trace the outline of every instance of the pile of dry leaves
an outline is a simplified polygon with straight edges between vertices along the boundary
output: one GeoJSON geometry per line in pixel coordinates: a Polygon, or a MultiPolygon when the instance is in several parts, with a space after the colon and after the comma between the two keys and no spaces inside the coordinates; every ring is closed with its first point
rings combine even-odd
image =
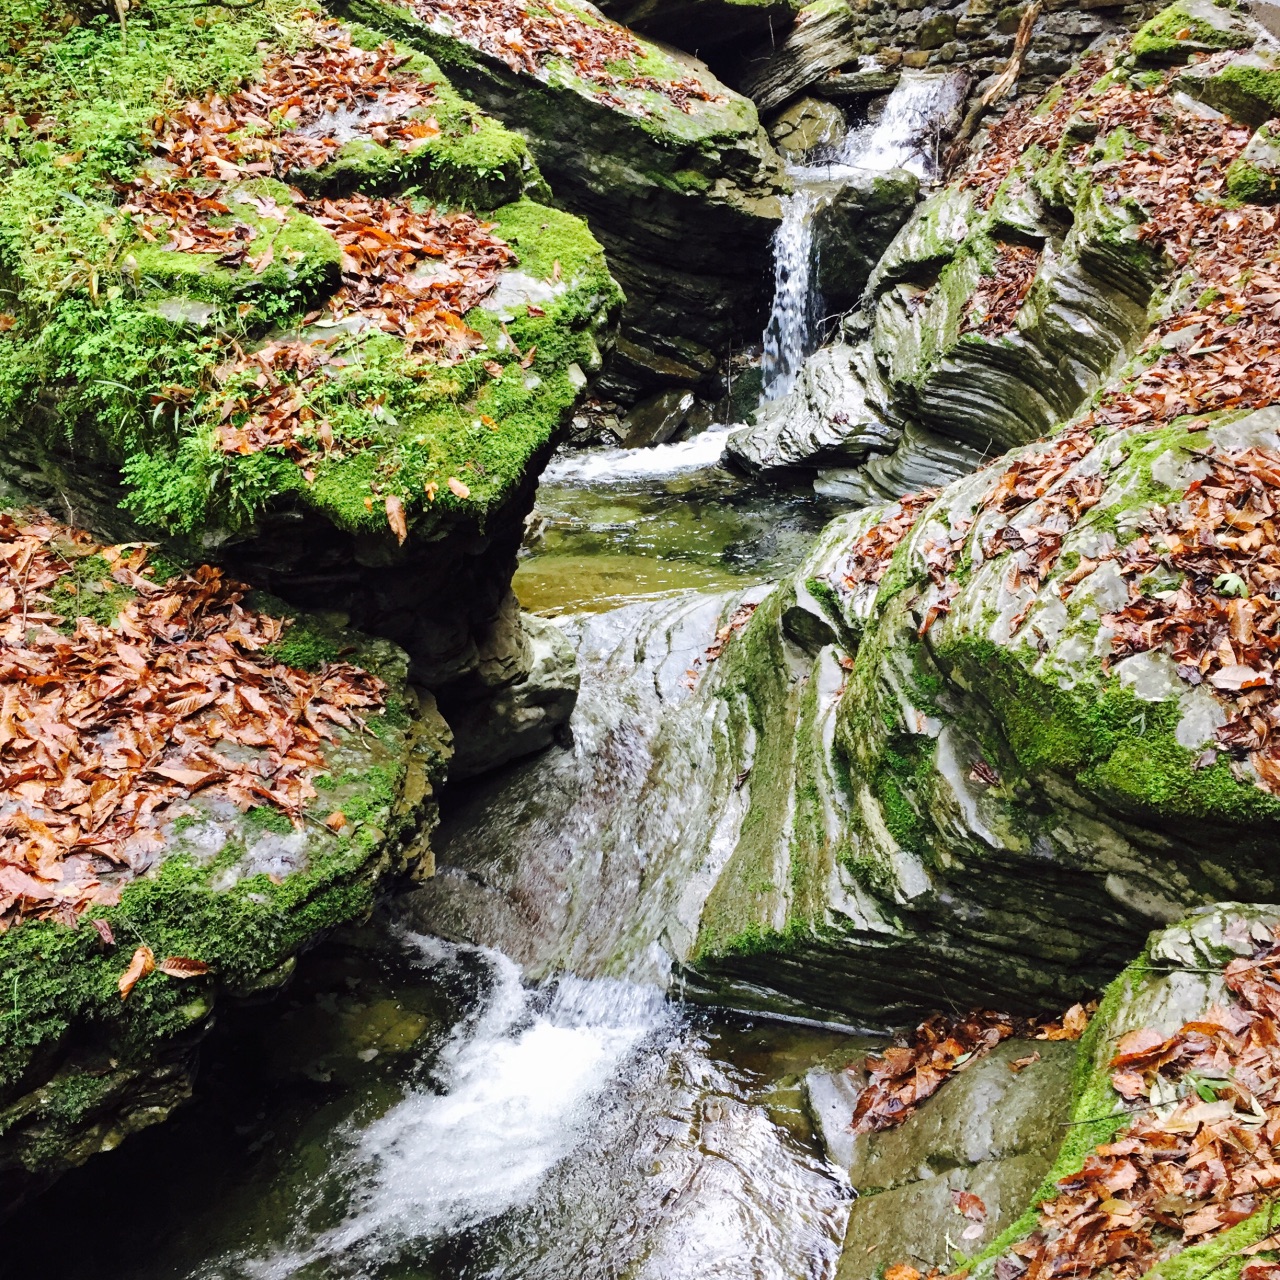
{"type": "Polygon", "coordinates": [[[940,491],[935,488],[906,495],[891,506],[882,520],[864,532],[851,544],[833,574],[844,588],[851,591],[866,584],[877,584],[882,579],[897,547],[911,530],[922,512],[936,499],[940,491]]]}
{"type": "MultiPolygon", "coordinates": [[[[859,1094],[852,1120],[853,1133],[869,1133],[894,1127],[905,1121],[922,1101],[934,1094],[948,1079],[1009,1037],[1050,1041],[1077,1040],[1083,1032],[1094,1006],[1074,1005],[1058,1020],[1023,1018],[987,1010],[974,1010],[959,1018],[936,1013],[920,1025],[902,1042],[847,1068],[852,1072],[866,1071],[867,1083],[859,1094]]],[[[1032,1064],[1035,1055],[1011,1064],[1017,1069],[1032,1064]]]]}
{"type": "Polygon", "coordinates": [[[299,822],[304,805],[316,796],[311,779],[325,768],[323,745],[383,704],[385,688],[376,677],[346,663],[333,663],[312,674],[281,665],[266,654],[287,624],[243,605],[243,589],[206,565],[159,584],[149,574],[144,545],[107,547],[40,514],[18,517],[0,513],[0,862],[0,930],[25,917],[71,920],[89,904],[115,901],[122,883],[148,866],[164,845],[160,829],[175,803],[206,789],[242,808],[270,804],[299,822]],[[76,597],[98,598],[103,590],[118,593],[122,606],[109,628],[74,612],[76,597]],[[75,570],[95,554],[111,565],[105,584],[75,570]]]}
{"type": "Polygon", "coordinates": [[[646,113],[643,107],[611,91],[621,87],[658,93],[689,114],[694,100],[716,100],[693,76],[661,79],[639,71],[645,52],[634,36],[623,27],[600,18],[589,21],[575,11],[557,6],[553,0],[539,0],[536,5],[515,0],[404,0],[423,22],[445,24],[450,33],[504,62],[513,71],[538,75],[553,59],[568,61],[577,77],[593,85],[603,100],[618,108],[646,113]]]}
{"type": "MultiPolygon", "coordinates": [[[[264,64],[260,78],[246,88],[228,96],[212,94],[202,101],[188,101],[179,111],[155,121],[156,149],[171,168],[154,176],[186,181],[203,178],[224,181],[259,176],[285,177],[294,169],[323,167],[348,138],[360,136],[409,151],[440,132],[437,121],[422,113],[437,102],[433,85],[401,69],[410,57],[396,53],[390,43],[371,51],[351,45],[348,29],[333,20],[314,18],[305,25],[310,45],[295,52],[276,51],[264,64]]],[[[155,185],[145,177],[137,182],[141,190],[155,185]]]]}
{"type": "Polygon", "coordinates": [[[960,333],[976,331],[987,337],[998,337],[1012,328],[1019,310],[1031,289],[1041,260],[1041,252],[1025,245],[1001,243],[998,248],[993,274],[983,276],[967,303],[960,333]]]}

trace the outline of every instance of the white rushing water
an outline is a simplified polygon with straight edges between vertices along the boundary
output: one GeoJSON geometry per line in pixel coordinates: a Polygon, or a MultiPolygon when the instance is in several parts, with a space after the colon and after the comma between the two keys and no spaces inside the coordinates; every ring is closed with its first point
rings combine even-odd
{"type": "Polygon", "coordinates": [[[783,199],[783,218],[774,236],[775,283],[773,302],[763,341],[762,371],[763,379],[762,396],[766,401],[780,399],[792,390],[804,359],[812,350],[817,331],[819,300],[812,283],[815,272],[813,215],[819,204],[818,192],[797,182],[796,191],[783,199]]]}
{"type": "Polygon", "coordinates": [[[815,287],[817,269],[813,217],[842,184],[862,173],[902,168],[929,182],[938,176],[941,141],[948,120],[954,120],[966,92],[967,80],[963,75],[907,72],[888,97],[882,115],[875,123],[849,131],[840,143],[819,149],[805,164],[787,167],[796,191],[783,199],[783,218],[774,237],[775,284],[773,302],[763,341],[763,400],[779,400],[791,392],[804,361],[820,341],[821,300],[815,287]]]}
{"type": "Polygon", "coordinates": [[[633,480],[656,480],[716,466],[721,460],[729,425],[716,425],[687,440],[676,443],[627,449],[623,448],[567,451],[553,458],[542,474],[541,483],[588,486],[603,483],[633,480]]]}
{"type": "Polygon", "coordinates": [[[487,976],[487,991],[433,1060],[430,1076],[374,1118],[351,1122],[332,1139],[332,1154],[287,1219],[293,1225],[275,1247],[238,1249],[198,1268],[197,1280],[384,1280],[447,1276],[454,1280],[613,1280],[624,1271],[636,1280],[796,1280],[833,1275],[848,1204],[846,1186],[820,1160],[791,1149],[761,1106],[753,1105],[714,1059],[686,1016],[655,987],[614,979],[560,978],[542,987],[527,987],[516,964],[497,951],[454,945],[410,934],[425,970],[468,962],[487,976]]]}

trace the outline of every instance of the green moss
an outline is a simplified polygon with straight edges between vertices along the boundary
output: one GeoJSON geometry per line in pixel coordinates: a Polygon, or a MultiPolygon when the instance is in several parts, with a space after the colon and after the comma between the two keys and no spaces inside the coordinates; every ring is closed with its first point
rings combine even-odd
{"type": "Polygon", "coordinates": [[[1226,177],[1228,194],[1236,200],[1254,203],[1272,203],[1280,200],[1280,174],[1270,172],[1246,161],[1242,157],[1236,159],[1228,168],[1226,177]]]}
{"type": "Polygon", "coordinates": [[[254,806],[245,814],[245,820],[248,825],[259,830],[287,836],[293,831],[293,826],[288,817],[278,809],[266,806],[254,806]]]}
{"type": "Polygon", "coordinates": [[[50,608],[65,618],[63,629],[69,632],[75,629],[76,619],[86,616],[102,626],[110,626],[127,602],[136,597],[134,591],[113,581],[111,565],[98,554],[75,561],[71,571],[61,576],[49,593],[50,608]]]}
{"type": "Polygon", "coordinates": [[[1280,1208],[1272,1201],[1234,1227],[1188,1248],[1153,1268],[1146,1276],[1151,1280],[1206,1280],[1211,1275],[1217,1280],[1237,1280],[1246,1262],[1255,1257],[1261,1262],[1280,1261],[1280,1250],[1266,1250],[1246,1257],[1245,1250],[1272,1235],[1280,1221],[1280,1208]]]}
{"type": "Polygon", "coordinates": [[[1082,789],[1127,812],[1159,816],[1163,820],[1180,817],[1250,827],[1274,822],[1280,815],[1280,801],[1246,781],[1237,780],[1225,759],[1204,770],[1193,767],[1196,754],[1177,744],[1175,732],[1181,714],[1176,699],[1162,703],[1142,702],[1114,678],[1099,689],[1064,690],[1031,674],[1016,654],[992,642],[971,637],[952,638],[938,645],[939,660],[962,670],[991,706],[1004,739],[1023,771],[1030,777],[1056,773],[1073,779],[1082,789]]]}
{"type": "Polygon", "coordinates": [[[1141,27],[1135,35],[1132,44],[1132,52],[1143,61],[1165,64],[1185,62],[1196,51],[1249,47],[1253,43],[1250,35],[1226,22],[1215,24],[1192,14],[1181,0],[1162,11],[1141,27]]]}

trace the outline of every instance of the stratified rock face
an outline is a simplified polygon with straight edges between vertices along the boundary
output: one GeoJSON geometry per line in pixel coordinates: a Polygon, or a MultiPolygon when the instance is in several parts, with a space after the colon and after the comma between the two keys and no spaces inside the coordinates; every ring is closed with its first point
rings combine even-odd
{"type": "Polygon", "coordinates": [[[1070,414],[1114,371],[1148,329],[1148,304],[1174,267],[1156,244],[1144,245],[1137,234],[1144,214],[1107,196],[1107,170],[1134,152],[1122,129],[1093,143],[1091,165],[1064,164],[1064,154],[1079,142],[1069,122],[1059,154],[1028,154],[986,205],[964,182],[945,187],[917,208],[872,273],[860,309],[844,321],[845,344],[810,358],[822,367],[837,362],[850,372],[835,385],[823,367],[803,379],[795,394],[731,441],[730,455],[750,470],[843,468],[827,480],[827,488],[870,502],[970,470],[977,457],[1034,440],[1070,414]],[[991,314],[982,299],[998,279],[1015,304],[991,314]],[[870,453],[882,455],[855,476],[847,468],[870,453]]]}
{"type": "Polygon", "coordinates": [[[833,1161],[846,1170],[859,1197],[850,1214],[837,1280],[870,1280],[895,1260],[910,1257],[915,1265],[948,1265],[955,1240],[971,1224],[958,1216],[954,1195],[963,1191],[979,1197],[986,1213],[979,1232],[965,1236],[966,1252],[977,1253],[1021,1215],[1056,1157],[1070,1110],[1076,1044],[1009,1039],[974,1061],[924,1104],[898,1129],[853,1135],[851,1121],[860,1086],[852,1071],[811,1072],[806,1081],[810,1107],[819,1118],[824,1144],[833,1161]]]}
{"type": "Polygon", "coordinates": [[[940,999],[1036,1004],[1081,996],[1136,946],[1146,928],[1220,896],[1268,899],[1280,889],[1272,850],[1280,807],[1246,765],[1204,754],[1232,713],[1228,697],[1208,684],[1187,684],[1163,652],[1108,660],[1114,615],[1132,598],[1114,549],[1139,535],[1153,515],[1206,473],[1198,451],[1212,448],[1227,457],[1280,446],[1274,409],[1197,434],[1178,426],[1082,441],[1058,478],[1059,493],[1096,485],[1101,497],[1065,535],[1045,580],[1013,574],[1010,547],[1029,545],[1058,499],[997,516],[981,503],[1003,474],[1063,445],[1034,446],[944,490],[902,539],[882,579],[849,589],[841,546],[863,546],[912,516],[895,507],[839,521],[792,584],[780,588],[720,662],[716,680],[734,680],[737,665],[750,662],[763,689],[762,646],[786,648],[788,635],[816,654],[808,668],[813,710],[761,701],[772,722],[762,739],[795,744],[766,779],[756,822],[743,823],[737,847],[705,906],[693,964],[701,982],[724,998],[756,1002],[763,986],[863,1018],[940,999]],[[944,545],[966,568],[941,589],[930,578],[944,545]]]}
{"type": "Polygon", "coordinates": [[[861,50],[855,27],[854,15],[845,0],[817,0],[799,11],[793,27],[768,56],[750,65],[742,78],[742,90],[765,112],[775,109],[825,76],[856,60],[861,50]]]}
{"type": "Polygon", "coordinates": [[[414,10],[379,0],[342,0],[341,11],[383,28],[433,56],[469,95],[524,136],[560,202],[585,218],[607,251],[610,268],[627,297],[622,331],[631,348],[626,366],[610,374],[609,393],[623,400],[668,382],[663,366],[669,359],[696,366],[710,354],[712,365],[732,339],[754,339],[763,328],[771,237],[781,214],[778,198],[790,185],[761,128],[753,104],[724,85],[691,56],[660,49],[611,25],[585,0],[566,1],[565,13],[628,42],[638,76],[619,75],[606,91],[564,58],[522,59],[508,49],[498,51],[457,27],[444,7],[422,0],[414,10]],[[654,82],[690,86],[678,102],[649,86],[654,82]]]}

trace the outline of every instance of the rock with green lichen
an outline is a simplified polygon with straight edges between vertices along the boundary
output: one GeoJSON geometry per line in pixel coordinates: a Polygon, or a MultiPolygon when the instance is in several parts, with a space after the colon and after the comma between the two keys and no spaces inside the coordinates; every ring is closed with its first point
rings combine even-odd
{"type": "MultiPolygon", "coordinates": [[[[82,917],[77,928],[51,921],[21,922],[0,936],[5,1012],[0,1028],[0,1182],[7,1211],[66,1169],[114,1147],[137,1130],[162,1121],[190,1095],[197,1048],[221,1001],[267,994],[289,980],[295,956],[334,927],[367,914],[389,873],[429,875],[433,867],[429,840],[437,820],[437,796],[451,752],[451,735],[432,698],[408,684],[408,656],[396,646],[342,629],[330,619],[289,613],[295,619],[280,645],[279,660],[309,667],[340,656],[377,674],[388,684],[385,708],[321,746],[325,766],[314,782],[317,794],[296,823],[272,807],[240,810],[212,787],[155,811],[160,844],[122,890],[118,904],[91,908],[102,929],[82,917]],[[137,945],[149,945],[157,961],[173,956],[202,961],[210,971],[182,982],[158,970],[142,978],[122,1000],[118,983],[137,945]]],[[[271,611],[281,604],[260,598],[252,602],[271,611]]],[[[244,746],[252,757],[266,750],[244,746]]]]}
{"type": "MultiPolygon", "coordinates": [[[[905,1014],[942,999],[1007,1007],[1054,1006],[1082,997],[1123,961],[1150,927],[1224,896],[1268,901],[1280,892],[1272,849],[1280,805],[1243,763],[1205,754],[1230,707],[1209,685],[1191,686],[1161,651],[1111,659],[1105,616],[1125,605],[1129,591],[1106,552],[1134,538],[1151,508],[1177,499],[1205,467],[1196,451],[1212,444],[1225,453],[1280,446],[1280,416],[1271,408],[1189,433],[1183,424],[1113,433],[1087,450],[1057,483],[1102,477],[1102,498],[1066,532],[1057,565],[1040,585],[1010,575],[1010,552],[983,554],[1006,517],[979,511],[978,501],[1014,459],[1050,446],[1034,445],[943,489],[898,547],[880,582],[844,588],[839,551],[879,518],[874,510],[836,524],[809,564],[777,591],[720,661],[714,678],[766,690],[800,659],[828,738],[816,745],[793,706],[800,694],[762,695],[755,753],[782,751],[784,760],[743,783],[760,820],[741,824],[736,845],[705,902],[691,961],[693,984],[716,999],[806,1011],[823,1008],[860,1020],[905,1014]],[[939,615],[930,557],[949,542],[955,548],[947,611],[939,615]],[[1067,587],[1063,580],[1080,565],[1097,565],[1067,587]]],[[[1011,524],[1028,530],[1046,515],[1029,506],[1011,524]]]]}
{"type": "MultiPolygon", "coordinates": [[[[649,362],[666,357],[688,362],[680,347],[690,344],[713,364],[732,339],[753,339],[763,327],[771,236],[781,215],[778,197],[790,187],[779,160],[768,143],[751,102],[723,85],[696,58],[640,40],[634,70],[660,81],[693,80],[708,97],[690,97],[683,107],[648,86],[630,85],[622,75],[606,94],[565,59],[551,59],[534,70],[518,69],[455,33],[447,17],[426,23],[390,0],[341,0],[334,8],[429,54],[462,90],[524,137],[561,203],[586,219],[607,250],[610,267],[628,297],[621,328],[627,342],[650,357],[629,362],[629,376],[616,372],[608,391],[626,401],[666,380],[646,373],[649,362]]],[[[589,25],[606,22],[591,5],[568,6],[589,25]]]]}
{"type": "Polygon", "coordinates": [[[1194,55],[1250,47],[1257,41],[1262,29],[1233,4],[1218,4],[1211,0],[1179,0],[1163,10],[1138,30],[1134,37],[1132,51],[1141,63],[1158,66],[1174,65],[1188,62],[1194,55]]]}
{"type": "Polygon", "coordinates": [[[954,1196],[962,1191],[980,1197],[986,1212],[979,1229],[966,1232],[966,1251],[976,1252],[1017,1220],[1054,1161],[1069,1111],[1076,1044],[1010,1039],[976,1059],[895,1129],[853,1136],[851,1122],[860,1082],[850,1073],[812,1072],[807,1079],[809,1106],[818,1115],[824,1144],[834,1163],[847,1171],[858,1196],[850,1215],[837,1280],[871,1280],[898,1259],[910,1256],[917,1265],[949,1265],[953,1243],[970,1223],[958,1220],[954,1196]]]}
{"type": "Polygon", "coordinates": [[[1280,57],[1266,49],[1251,49],[1244,52],[1222,54],[1190,66],[1178,76],[1177,85],[1194,98],[1255,128],[1280,113],[1280,57]]]}
{"type": "Polygon", "coordinates": [[[1280,140],[1272,130],[1264,126],[1257,130],[1244,150],[1227,170],[1227,190],[1236,199],[1260,203],[1272,203],[1280,200],[1280,140]]]}
{"type": "MultiPolygon", "coordinates": [[[[1034,440],[1076,410],[1137,346],[1149,327],[1148,306],[1174,269],[1163,250],[1138,236],[1145,213],[1111,197],[1107,174],[1138,146],[1124,129],[1092,139],[1085,161],[1065,159],[1079,141],[1069,123],[1062,146],[1054,156],[1028,154],[984,210],[960,184],[946,185],[917,207],[868,276],[852,270],[851,283],[866,284],[858,308],[842,321],[842,342],[813,356],[793,395],[766,408],[754,427],[734,433],[728,455],[749,471],[820,472],[819,491],[868,503],[966,473],[984,455],[1034,440]],[[1034,276],[1009,325],[989,333],[974,300],[1005,254],[1036,252],[1034,276]],[[834,360],[844,372],[834,380],[828,371],[834,360]]],[[[837,274],[843,258],[823,253],[822,272],[837,274]]],[[[896,195],[909,208],[905,189],[896,195]]]]}

